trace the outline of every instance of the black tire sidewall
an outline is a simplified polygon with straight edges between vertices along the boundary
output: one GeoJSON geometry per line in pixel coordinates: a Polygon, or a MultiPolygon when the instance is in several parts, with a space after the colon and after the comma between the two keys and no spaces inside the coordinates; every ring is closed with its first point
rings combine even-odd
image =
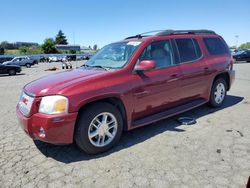
{"type": "Polygon", "coordinates": [[[119,111],[116,107],[111,104],[103,102],[102,102],[91,105],[84,110],[80,112],[76,125],[75,132],[75,136],[74,138],[77,145],[84,151],[89,154],[94,154],[101,153],[108,150],[109,149],[117,143],[121,136],[123,128],[123,124],[122,117],[119,111]],[[108,112],[112,114],[116,117],[118,123],[117,132],[115,137],[111,142],[111,143],[106,146],[102,147],[97,147],[93,145],[90,141],[88,137],[88,131],[91,121],[99,114],[103,112],[108,112]]]}
{"type": "Polygon", "coordinates": [[[212,87],[210,95],[209,105],[212,107],[218,107],[222,106],[225,100],[227,93],[227,85],[225,80],[226,79],[220,78],[216,80],[215,80],[212,87]],[[215,100],[215,98],[214,93],[218,84],[219,84],[222,83],[224,85],[225,89],[225,95],[223,101],[221,103],[217,103],[215,100]]]}
{"type": "Polygon", "coordinates": [[[26,64],[26,67],[29,68],[32,66],[30,64],[26,64]]]}
{"type": "Polygon", "coordinates": [[[14,69],[10,69],[9,71],[9,75],[16,75],[16,71],[14,69]]]}

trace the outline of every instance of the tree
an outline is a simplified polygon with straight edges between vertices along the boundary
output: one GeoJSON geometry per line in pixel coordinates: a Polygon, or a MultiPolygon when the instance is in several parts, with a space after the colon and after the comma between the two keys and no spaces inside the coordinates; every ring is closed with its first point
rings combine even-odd
{"type": "Polygon", "coordinates": [[[55,53],[59,53],[58,52],[55,46],[55,42],[52,38],[48,38],[44,40],[44,42],[41,47],[45,54],[55,53]]]}
{"type": "Polygon", "coordinates": [[[19,50],[21,54],[27,54],[28,50],[28,48],[26,47],[20,47],[19,50]]]}
{"type": "Polygon", "coordinates": [[[30,47],[20,47],[19,50],[20,54],[25,54],[23,55],[30,54],[39,54],[43,53],[42,48],[39,46],[32,46],[30,47]]]}
{"type": "Polygon", "coordinates": [[[58,34],[56,35],[55,42],[56,44],[60,44],[67,45],[68,43],[66,37],[62,31],[63,30],[59,30],[58,34]]]}
{"type": "Polygon", "coordinates": [[[4,48],[0,47],[0,55],[4,55],[5,51],[4,48]]]}
{"type": "Polygon", "coordinates": [[[2,43],[1,41],[0,47],[6,49],[15,49],[14,45],[12,44],[14,43],[10,43],[7,41],[3,41],[2,43]]]}
{"type": "Polygon", "coordinates": [[[69,53],[72,54],[76,54],[76,50],[69,50],[69,53]]]}
{"type": "Polygon", "coordinates": [[[93,47],[93,51],[94,49],[96,52],[98,47],[96,43],[93,47]]]}
{"type": "Polygon", "coordinates": [[[247,43],[241,44],[239,48],[250,48],[250,42],[245,42],[247,43]]]}
{"type": "Polygon", "coordinates": [[[90,45],[89,46],[89,47],[87,48],[92,49],[90,45]]]}
{"type": "Polygon", "coordinates": [[[234,46],[230,46],[230,48],[235,49],[237,48],[236,45],[232,45],[234,46]]]}

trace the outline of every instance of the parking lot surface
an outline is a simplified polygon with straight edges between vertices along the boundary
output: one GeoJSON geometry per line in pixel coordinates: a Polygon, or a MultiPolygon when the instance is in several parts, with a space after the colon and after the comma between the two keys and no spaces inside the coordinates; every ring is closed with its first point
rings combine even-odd
{"type": "MultiPolygon", "coordinates": [[[[55,66],[60,68],[60,63],[42,63],[29,69],[23,68],[22,74],[14,76],[8,76],[0,75],[0,187],[95,187],[192,187],[245,187],[250,173],[250,63],[235,64],[236,80],[222,108],[212,109],[205,105],[185,113],[130,132],[125,132],[117,146],[105,153],[93,156],[81,152],[74,144],[65,146],[58,146],[31,140],[18,125],[15,113],[15,106],[18,100],[22,87],[27,83],[42,76],[54,73],[44,70],[55,66]],[[196,117],[197,123],[193,125],[180,125],[176,120],[180,116],[196,117]]],[[[81,64],[79,63],[73,63],[73,67],[81,64]]]]}

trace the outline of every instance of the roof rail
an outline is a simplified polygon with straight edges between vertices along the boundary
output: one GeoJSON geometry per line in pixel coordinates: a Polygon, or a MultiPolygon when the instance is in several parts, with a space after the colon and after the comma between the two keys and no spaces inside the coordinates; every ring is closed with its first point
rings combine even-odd
{"type": "Polygon", "coordinates": [[[135,38],[141,39],[139,38],[145,37],[152,36],[147,34],[153,33],[157,33],[165,31],[166,30],[153,30],[155,31],[151,31],[138,34],[133,36],[128,36],[130,37],[125,38],[125,40],[135,38]],[[146,34],[148,35],[145,35],[146,34]]]}
{"type": "Polygon", "coordinates": [[[201,30],[167,30],[160,32],[155,35],[159,36],[163,36],[177,34],[217,34],[213,31],[211,30],[207,30],[203,29],[201,30]]]}

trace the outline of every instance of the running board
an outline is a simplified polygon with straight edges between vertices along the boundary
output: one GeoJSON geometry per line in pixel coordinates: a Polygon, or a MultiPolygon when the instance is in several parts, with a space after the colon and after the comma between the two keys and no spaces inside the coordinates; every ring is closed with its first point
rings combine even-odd
{"type": "Polygon", "coordinates": [[[132,122],[132,126],[131,128],[139,127],[141,126],[155,122],[169,117],[172,116],[176,115],[194,108],[202,105],[206,103],[207,101],[203,99],[199,99],[192,101],[176,107],[168,109],[169,110],[164,111],[151,115],[145,117],[132,122]]]}

